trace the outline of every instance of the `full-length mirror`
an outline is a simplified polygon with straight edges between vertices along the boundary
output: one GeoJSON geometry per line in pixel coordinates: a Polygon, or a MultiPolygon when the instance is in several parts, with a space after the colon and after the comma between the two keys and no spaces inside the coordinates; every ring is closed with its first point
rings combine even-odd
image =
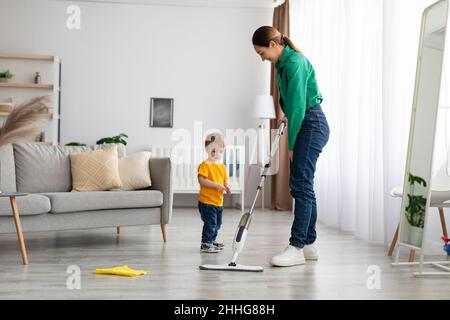
{"type": "Polygon", "coordinates": [[[405,245],[417,248],[423,248],[424,233],[427,213],[430,201],[430,193],[434,143],[439,102],[444,52],[446,41],[446,37],[448,10],[448,0],[437,2],[425,10],[422,19],[413,104],[411,116],[411,122],[408,149],[404,180],[399,241],[400,245],[405,245]]]}

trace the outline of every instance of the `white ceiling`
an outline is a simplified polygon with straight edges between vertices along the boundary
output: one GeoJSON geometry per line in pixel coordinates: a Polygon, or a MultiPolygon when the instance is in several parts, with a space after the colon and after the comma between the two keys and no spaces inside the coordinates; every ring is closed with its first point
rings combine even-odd
{"type": "Polygon", "coordinates": [[[116,4],[144,5],[167,6],[201,7],[220,7],[227,8],[225,7],[244,8],[273,8],[278,5],[284,2],[284,0],[76,0],[71,2],[87,2],[111,4],[116,4]]]}

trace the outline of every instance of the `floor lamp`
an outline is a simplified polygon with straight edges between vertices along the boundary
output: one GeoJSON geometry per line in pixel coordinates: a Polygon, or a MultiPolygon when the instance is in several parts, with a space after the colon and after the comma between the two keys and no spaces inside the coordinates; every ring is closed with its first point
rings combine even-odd
{"type": "MultiPolygon", "coordinates": [[[[270,159],[270,119],[276,119],[275,108],[273,98],[271,95],[257,95],[254,101],[253,112],[253,117],[257,118],[261,121],[258,127],[258,163],[260,166],[260,170],[262,174],[263,167],[270,159]]],[[[264,209],[265,196],[264,187],[261,191],[261,208],[264,209]]]]}

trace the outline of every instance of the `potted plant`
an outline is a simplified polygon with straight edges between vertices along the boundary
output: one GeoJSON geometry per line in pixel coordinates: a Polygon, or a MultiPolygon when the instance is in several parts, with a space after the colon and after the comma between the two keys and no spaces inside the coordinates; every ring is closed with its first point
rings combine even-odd
{"type": "Polygon", "coordinates": [[[417,246],[421,246],[424,225],[425,219],[425,215],[426,203],[427,199],[421,195],[414,195],[414,186],[416,182],[426,188],[427,184],[426,181],[422,178],[418,176],[415,176],[410,173],[408,179],[410,190],[408,194],[408,205],[405,209],[405,214],[408,222],[410,226],[409,235],[409,240],[410,244],[417,246]]]}
{"type": "Polygon", "coordinates": [[[119,134],[119,135],[111,137],[106,137],[101,139],[96,142],[96,144],[104,144],[113,143],[118,144],[120,143],[126,146],[127,145],[127,141],[123,138],[128,138],[128,136],[124,133],[119,134]]]}
{"type": "MultiPolygon", "coordinates": [[[[129,137],[124,133],[122,133],[120,134],[115,136],[102,138],[95,143],[98,144],[107,144],[111,143],[118,144],[120,143],[124,145],[127,145],[127,141],[125,139],[129,137]]],[[[66,146],[86,146],[86,144],[78,142],[70,142],[66,144],[64,145],[66,146]]]]}
{"type": "Polygon", "coordinates": [[[8,70],[1,72],[0,73],[0,82],[7,82],[15,75],[11,73],[9,69],[8,70]]]}
{"type": "Polygon", "coordinates": [[[66,143],[65,146],[86,146],[86,144],[77,142],[68,142],[70,143],[66,143]]]}

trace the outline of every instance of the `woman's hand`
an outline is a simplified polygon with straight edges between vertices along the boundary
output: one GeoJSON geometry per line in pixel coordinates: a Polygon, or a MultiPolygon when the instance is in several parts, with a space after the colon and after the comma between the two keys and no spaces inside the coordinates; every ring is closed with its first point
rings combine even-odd
{"type": "Polygon", "coordinates": [[[284,117],[280,120],[278,120],[277,125],[278,128],[281,124],[281,123],[285,122],[286,126],[288,122],[288,121],[286,117],[284,117]]]}
{"type": "Polygon", "coordinates": [[[292,150],[288,150],[288,156],[291,163],[293,160],[293,151],[292,150]]]}

